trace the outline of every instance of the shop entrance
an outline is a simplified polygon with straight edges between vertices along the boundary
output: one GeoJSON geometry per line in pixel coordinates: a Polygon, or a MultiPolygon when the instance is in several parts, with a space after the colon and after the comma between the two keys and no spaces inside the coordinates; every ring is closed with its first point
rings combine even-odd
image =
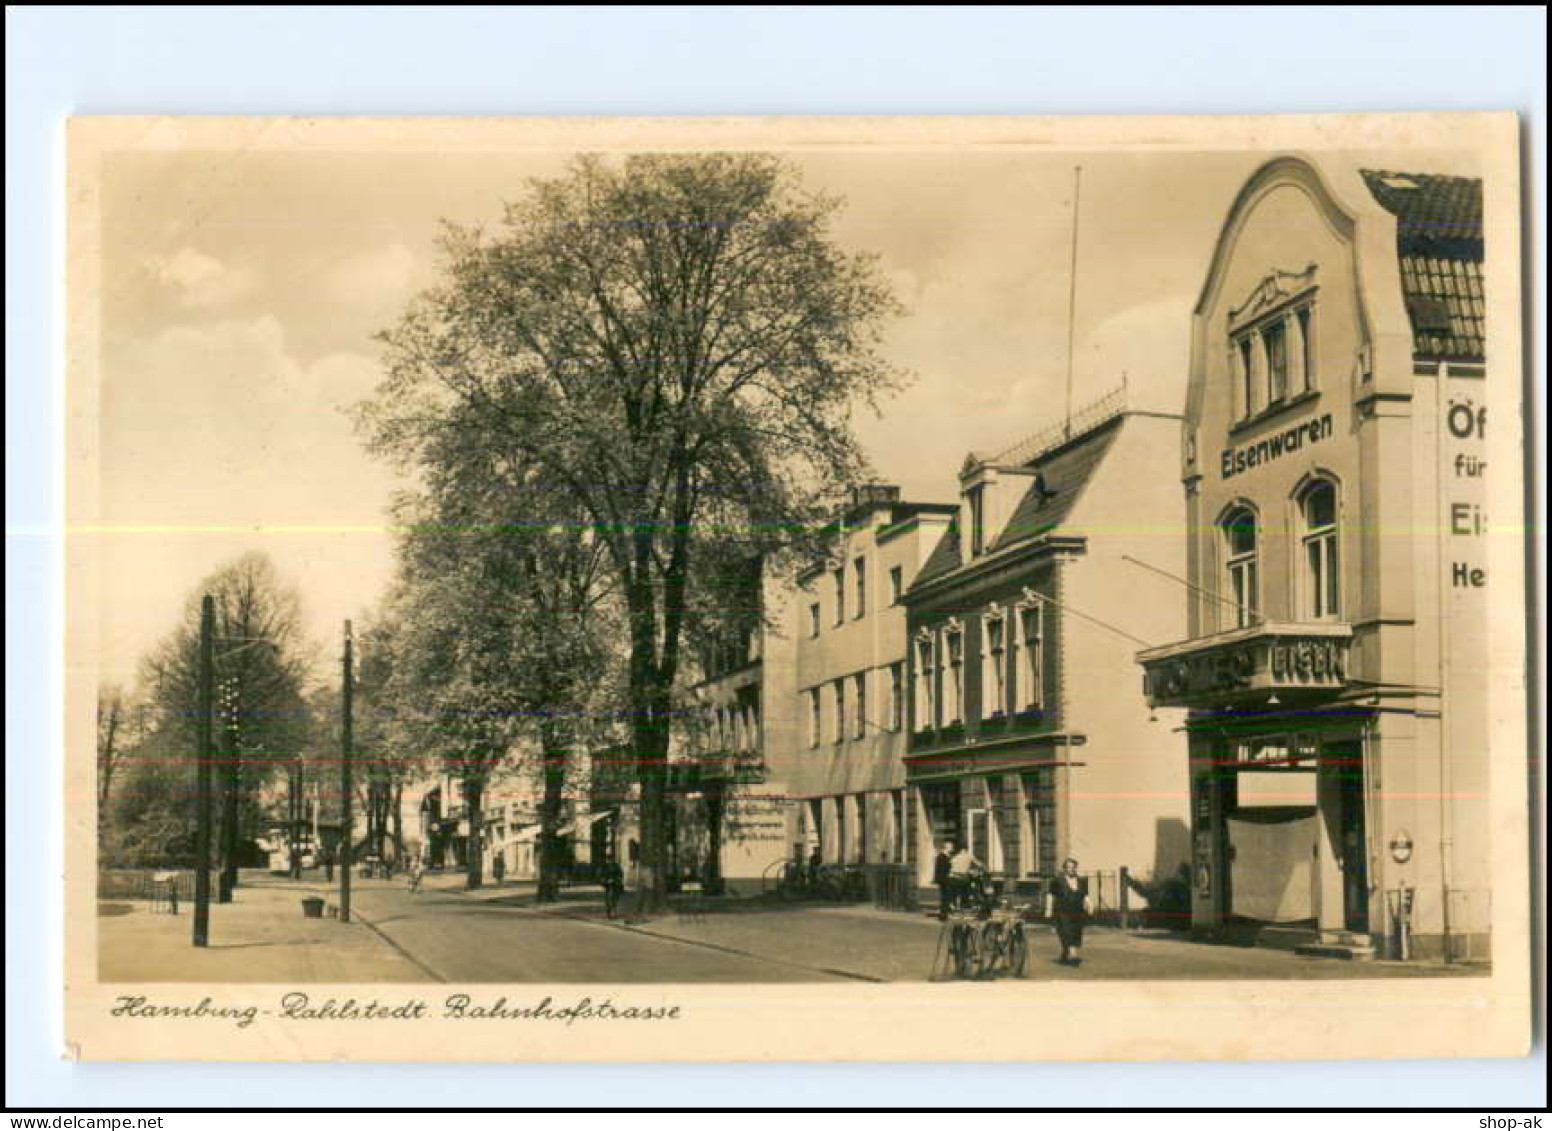
{"type": "Polygon", "coordinates": [[[1369,930],[1369,890],[1362,748],[1356,741],[1327,744],[1325,755],[1333,798],[1335,834],[1332,838],[1338,853],[1338,864],[1341,870],[1345,929],[1362,934],[1369,930]]]}
{"type": "Polygon", "coordinates": [[[1315,768],[1281,766],[1274,769],[1242,769],[1235,774],[1233,802],[1226,813],[1227,910],[1234,918],[1267,924],[1313,926],[1318,915],[1318,848],[1319,834],[1315,768]]]}

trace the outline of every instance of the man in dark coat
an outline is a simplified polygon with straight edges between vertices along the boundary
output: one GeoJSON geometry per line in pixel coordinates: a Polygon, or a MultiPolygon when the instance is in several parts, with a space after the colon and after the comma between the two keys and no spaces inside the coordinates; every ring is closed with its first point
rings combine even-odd
{"type": "Polygon", "coordinates": [[[940,897],[939,916],[940,920],[946,919],[953,898],[952,867],[952,846],[945,841],[940,847],[934,863],[933,882],[938,888],[940,897]]]}

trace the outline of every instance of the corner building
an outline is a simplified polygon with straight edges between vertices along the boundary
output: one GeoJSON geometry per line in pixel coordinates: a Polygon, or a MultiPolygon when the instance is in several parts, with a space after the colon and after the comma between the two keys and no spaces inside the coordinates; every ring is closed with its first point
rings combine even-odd
{"type": "Polygon", "coordinates": [[[1189,537],[1188,638],[1138,654],[1150,702],[1188,710],[1193,929],[1361,957],[1407,945],[1416,957],[1485,958],[1489,926],[1483,469],[1486,452],[1482,194],[1479,180],[1347,167],[1286,155],[1264,164],[1240,190],[1221,229],[1195,312],[1181,462],[1189,537]]]}

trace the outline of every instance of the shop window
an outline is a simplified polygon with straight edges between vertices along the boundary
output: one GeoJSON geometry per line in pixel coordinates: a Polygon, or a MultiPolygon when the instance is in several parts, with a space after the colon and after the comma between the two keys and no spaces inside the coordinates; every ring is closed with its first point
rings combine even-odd
{"type": "Polygon", "coordinates": [[[1023,814],[1020,859],[1021,872],[1027,876],[1050,875],[1056,871],[1057,839],[1055,794],[1052,770],[1043,769],[1021,775],[1020,783],[1023,795],[1023,814]]]}
{"type": "Polygon", "coordinates": [[[1225,550],[1228,603],[1232,606],[1233,628],[1242,628],[1259,622],[1258,524],[1255,513],[1247,507],[1237,507],[1224,517],[1221,526],[1225,550]]]}
{"type": "Polygon", "coordinates": [[[1336,618],[1341,613],[1339,560],[1338,505],[1336,487],[1328,481],[1319,481],[1305,489],[1299,501],[1303,525],[1303,566],[1304,614],[1311,619],[1319,620],[1336,618]]]}

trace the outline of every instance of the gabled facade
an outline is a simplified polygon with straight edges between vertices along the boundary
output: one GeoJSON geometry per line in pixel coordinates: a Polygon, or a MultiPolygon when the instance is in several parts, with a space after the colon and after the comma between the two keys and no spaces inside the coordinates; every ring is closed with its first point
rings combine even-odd
{"type": "Polygon", "coordinates": [[[1488,931],[1485,586],[1481,547],[1485,356],[1481,184],[1465,178],[1339,168],[1288,155],[1268,162],[1244,185],[1223,224],[1196,310],[1181,467],[1189,534],[1188,637],[1139,654],[1152,703],[1189,709],[1194,925],[1204,933],[1243,929],[1366,953],[1408,924],[1417,953],[1484,955],[1488,931]]]}
{"type": "Polygon", "coordinates": [[[1178,442],[1179,416],[1129,411],[1121,388],[1049,436],[992,459],[972,455],[961,470],[961,509],[907,594],[911,732],[904,759],[909,783],[907,853],[919,884],[930,883],[935,844],[964,844],[991,870],[1031,887],[1056,873],[1063,858],[1076,857],[1085,873],[1099,873],[1108,898],[1118,901],[1122,868],[1141,881],[1174,879],[1188,858],[1185,775],[1176,763],[1186,747],[1167,719],[1153,716],[1133,681],[1132,655],[1139,641],[1169,641],[1185,626],[1178,579],[1186,568],[1179,499],[1168,481],[1169,453],[1178,442]]]}

